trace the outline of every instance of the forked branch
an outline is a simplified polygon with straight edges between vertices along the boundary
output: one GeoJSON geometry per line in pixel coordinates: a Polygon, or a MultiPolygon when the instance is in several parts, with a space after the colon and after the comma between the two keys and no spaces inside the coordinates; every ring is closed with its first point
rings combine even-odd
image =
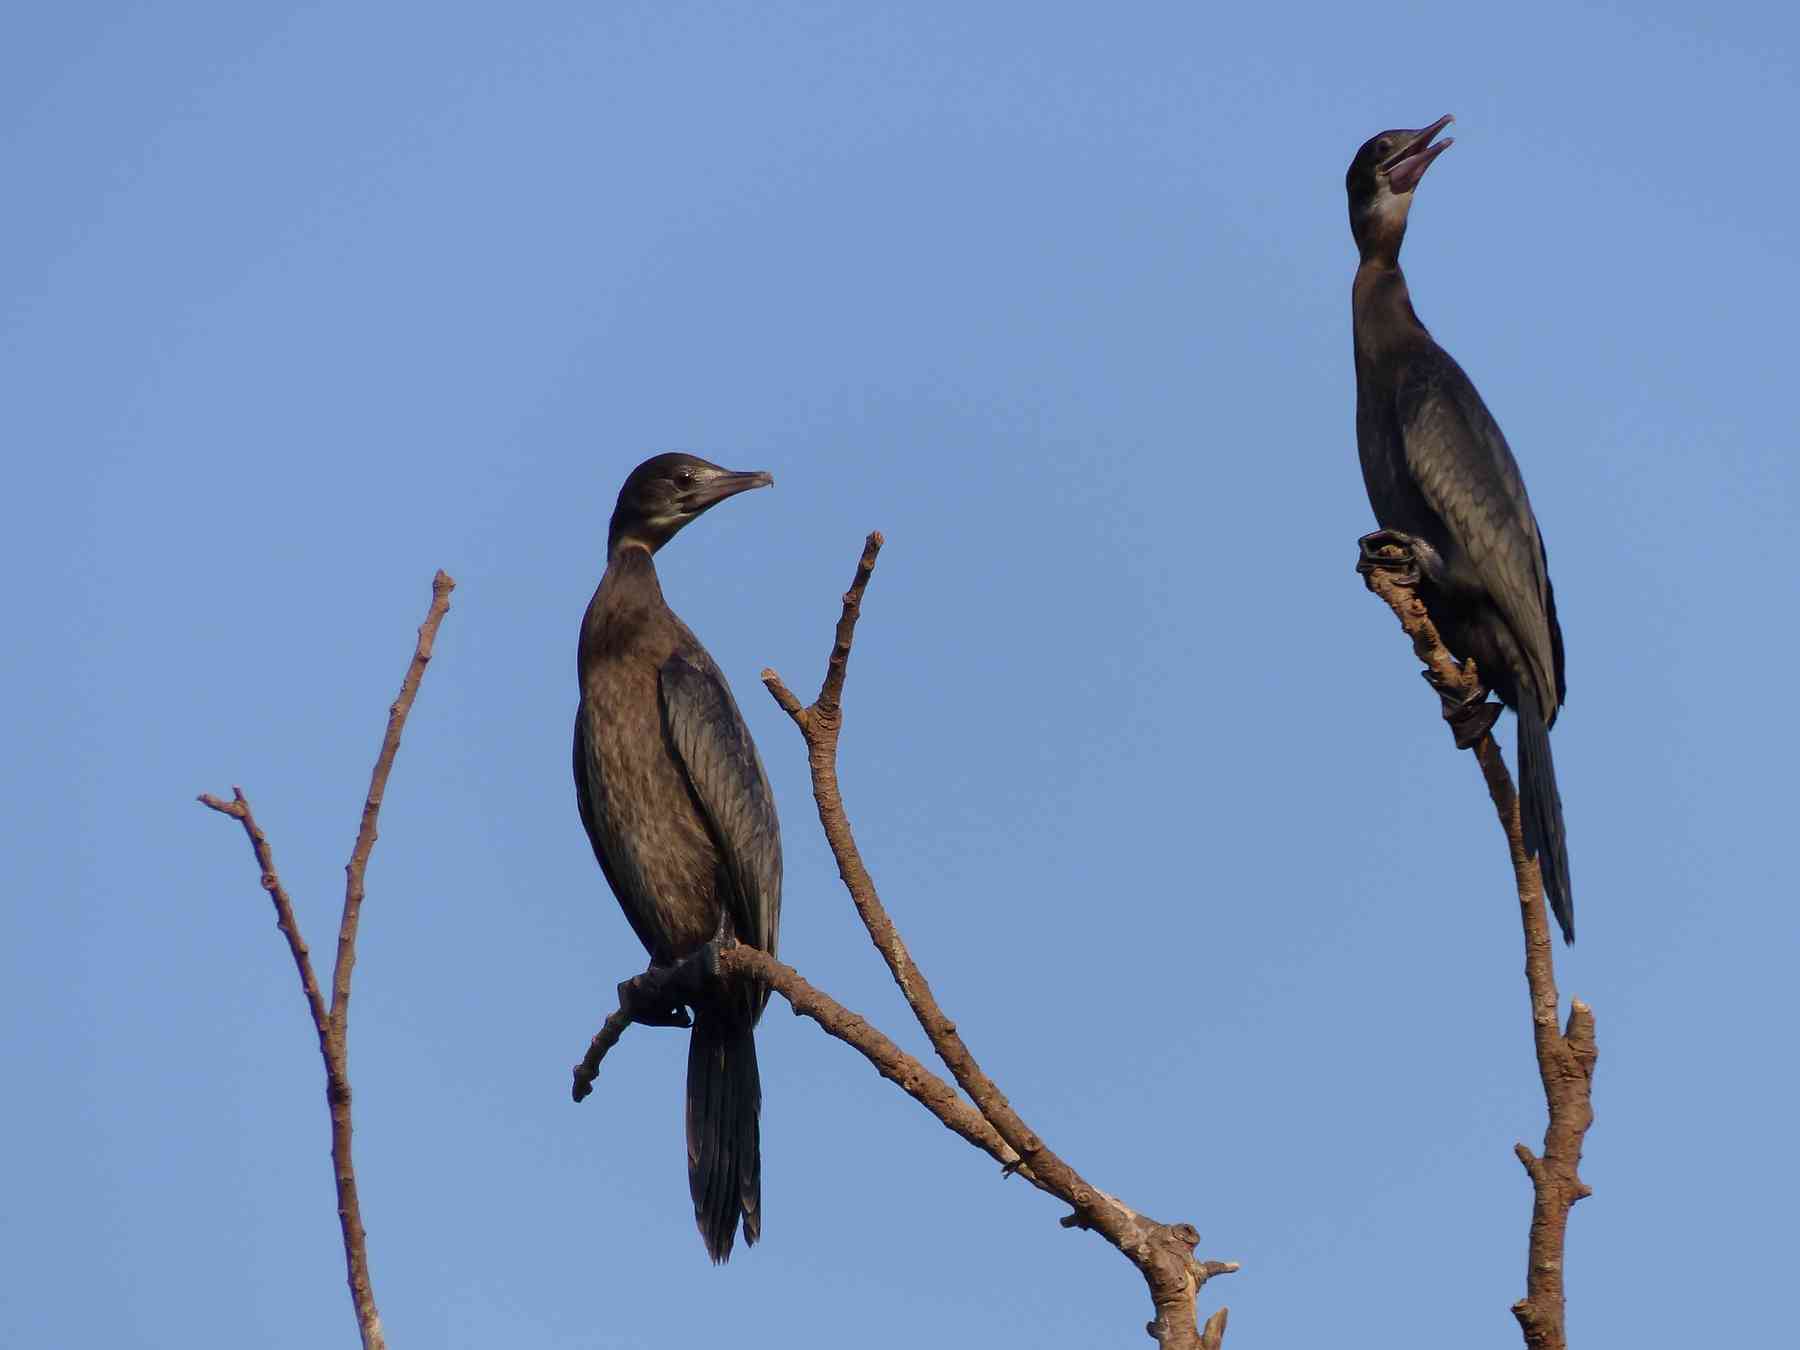
{"type": "MultiPolygon", "coordinates": [[[[1584,1136],[1592,1122],[1591,1089],[1597,1054],[1593,1009],[1574,999],[1565,1029],[1558,1030],[1559,995],[1555,981],[1552,943],[1538,864],[1525,851],[1515,788],[1493,735],[1484,732],[1472,747],[1508,843],[1520,907],[1536,1057],[1549,1113],[1541,1157],[1520,1142],[1514,1149],[1533,1183],[1534,1203],[1528,1243],[1527,1293],[1512,1306],[1528,1350],[1565,1350],[1564,1247],[1569,1212],[1575,1202],[1591,1193],[1578,1174],[1584,1136]]],[[[1454,699],[1475,696],[1483,688],[1473,662],[1459,663],[1444,645],[1422,599],[1393,572],[1376,567],[1366,574],[1367,586],[1391,607],[1446,702],[1446,716],[1454,699]]],[[[1404,555],[1391,545],[1381,550],[1400,563],[1404,555]]]]}
{"type": "Polygon", "coordinates": [[[943,1011],[888,914],[857,847],[843,801],[837,767],[837,751],[843,723],[842,696],[861,603],[884,539],[876,532],[867,538],[852,584],[845,594],[820,692],[812,704],[803,706],[772,669],[763,671],[764,684],[801,731],[805,741],[818,815],[847,889],[873,941],[933,1047],[986,1122],[1017,1158],[1007,1165],[1072,1207],[1064,1225],[1098,1231],[1136,1265],[1147,1282],[1157,1317],[1147,1328],[1163,1347],[1218,1346],[1223,1336],[1226,1310],[1220,1309],[1201,1331],[1196,1324],[1196,1294],[1210,1277],[1238,1269],[1236,1262],[1197,1261],[1193,1255],[1200,1236],[1190,1224],[1164,1224],[1148,1218],[1086,1181],[1030,1128],[975,1059],[953,1021],[943,1011]]]}
{"type": "Polygon", "coordinates": [[[230,802],[209,794],[200,794],[202,804],[240,821],[250,841],[265,889],[274,903],[278,926],[289,946],[318,1038],[326,1075],[326,1093],[331,1123],[331,1149],[349,1286],[364,1350],[385,1350],[385,1339],[372,1288],[352,1155],[351,1090],[347,1064],[347,1015],[366,868],[377,836],[378,815],[403,730],[456,583],[441,570],[434,577],[432,603],[418,633],[415,650],[390,715],[362,811],[359,831],[346,870],[346,894],[340,921],[330,1007],[325,1004],[288,895],[276,871],[271,848],[242,790],[234,786],[230,802]]]}

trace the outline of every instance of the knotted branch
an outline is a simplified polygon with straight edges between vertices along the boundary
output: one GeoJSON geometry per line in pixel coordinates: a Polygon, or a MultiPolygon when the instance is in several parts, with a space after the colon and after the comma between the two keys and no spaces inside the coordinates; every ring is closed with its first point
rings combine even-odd
{"type": "Polygon", "coordinates": [[[1221,1342],[1225,1321],[1223,1309],[1208,1322],[1204,1335],[1196,1326],[1196,1294],[1209,1278],[1238,1269],[1237,1264],[1194,1260],[1199,1235],[1191,1225],[1156,1223],[1085,1180],[1032,1130],[979,1065],[909,953],[882,902],[857,847],[843,801],[837,767],[837,750],[842,727],[842,695],[861,603],[884,539],[874,532],[867,539],[850,588],[846,591],[819,695],[812,704],[803,706],[772,669],[762,673],[771,695],[797,724],[805,741],[818,815],[847,889],[875,945],[940,1058],[979,1112],[1017,1159],[1007,1166],[1068,1204],[1074,1212],[1063,1223],[1097,1231],[1137,1265],[1148,1285],[1157,1317],[1147,1328],[1162,1346],[1186,1349],[1221,1342]]]}
{"type": "MultiPolygon", "coordinates": [[[[1591,1192],[1578,1175],[1584,1135],[1594,1119],[1590,1094],[1597,1055],[1594,1012],[1580,1000],[1573,1000],[1565,1030],[1558,1029],[1559,996],[1555,980],[1552,943],[1538,863],[1525,852],[1516,792],[1499,747],[1485,731],[1471,746],[1508,843],[1520,908],[1536,1058],[1548,1108],[1548,1121],[1541,1158],[1521,1143],[1514,1149],[1534,1185],[1534,1202],[1528,1242],[1527,1293],[1512,1307],[1529,1350],[1565,1350],[1564,1249],[1569,1210],[1591,1192]]],[[[1391,571],[1375,568],[1366,573],[1367,585],[1393,610],[1444,700],[1447,719],[1456,700],[1472,697],[1483,689],[1473,662],[1460,662],[1446,649],[1421,597],[1391,571]]],[[[1389,545],[1380,552],[1401,561],[1401,551],[1389,545]]]]}
{"type": "Polygon", "coordinates": [[[360,827],[347,868],[345,901],[340,921],[331,1006],[327,1009],[288,895],[276,871],[270,846],[242,790],[234,786],[232,801],[201,793],[199,802],[242,823],[261,873],[262,885],[274,903],[278,926],[289,946],[319,1041],[326,1074],[326,1093],[331,1122],[331,1149],[349,1286],[364,1350],[385,1350],[385,1339],[372,1288],[352,1154],[351,1090],[347,1064],[347,1016],[358,923],[365,892],[363,879],[376,838],[378,816],[399,742],[456,583],[441,569],[434,577],[432,603],[418,632],[415,650],[389,718],[362,811],[360,827]]]}

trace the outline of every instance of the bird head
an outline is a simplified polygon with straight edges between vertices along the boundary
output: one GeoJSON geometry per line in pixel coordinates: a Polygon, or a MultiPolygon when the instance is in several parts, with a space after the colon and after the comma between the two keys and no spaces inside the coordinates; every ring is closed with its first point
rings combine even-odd
{"type": "Polygon", "coordinates": [[[1432,140],[1454,119],[1447,114],[1429,126],[1418,130],[1384,130],[1361,145],[1345,176],[1352,232],[1363,258],[1382,257],[1390,261],[1397,258],[1414,189],[1433,160],[1453,143],[1452,139],[1432,140]]]}
{"type": "Polygon", "coordinates": [[[622,486],[610,524],[609,555],[626,543],[640,544],[654,553],[684,526],[721,501],[749,489],[771,486],[774,478],[767,471],[743,472],[731,471],[694,456],[681,453],[665,453],[644,461],[633,470],[622,486]]]}

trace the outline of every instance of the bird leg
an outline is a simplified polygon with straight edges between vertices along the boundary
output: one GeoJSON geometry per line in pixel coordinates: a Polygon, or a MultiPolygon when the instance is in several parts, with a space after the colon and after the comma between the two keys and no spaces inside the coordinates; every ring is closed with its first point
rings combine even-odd
{"type": "Polygon", "coordinates": [[[1446,706],[1444,714],[1452,729],[1456,747],[1460,749],[1471,749],[1490,731],[1502,712],[1503,705],[1481,699],[1474,699],[1453,709],[1446,706]]]}
{"type": "MultiPolygon", "coordinates": [[[[1359,557],[1355,568],[1372,591],[1375,571],[1390,572],[1398,583],[1417,588],[1427,575],[1440,579],[1445,574],[1441,557],[1429,542],[1397,530],[1382,528],[1359,538],[1359,557]]],[[[1480,683],[1473,660],[1465,657],[1460,664],[1473,688],[1453,683],[1429,667],[1420,673],[1441,697],[1443,718],[1450,724],[1457,748],[1470,749],[1489,732],[1503,709],[1501,704],[1487,701],[1488,689],[1480,683]]]]}
{"type": "Polygon", "coordinates": [[[687,1028],[693,1025],[681,999],[671,999],[670,995],[683,974],[681,963],[676,966],[658,966],[653,963],[645,972],[620,983],[617,990],[620,1007],[626,1010],[634,1022],[646,1026],[687,1028]]]}
{"type": "Polygon", "coordinates": [[[723,919],[716,936],[670,966],[652,963],[646,971],[618,985],[619,1004],[640,1025],[686,1028],[693,1024],[686,1009],[706,1000],[721,981],[720,955],[738,944],[723,919]]]}
{"type": "Polygon", "coordinates": [[[1359,538],[1359,558],[1355,569],[1368,582],[1371,573],[1377,569],[1393,572],[1401,585],[1416,586],[1421,578],[1418,556],[1418,541],[1412,536],[1396,530],[1380,529],[1359,538]]]}
{"type": "MultiPolygon", "coordinates": [[[[1439,694],[1442,705],[1442,716],[1450,724],[1457,749],[1469,749],[1491,730],[1503,710],[1502,703],[1487,701],[1488,689],[1479,684],[1467,695],[1447,688],[1435,671],[1428,669],[1419,673],[1439,694]]],[[[1473,669],[1472,664],[1465,662],[1465,668],[1473,669]]]]}

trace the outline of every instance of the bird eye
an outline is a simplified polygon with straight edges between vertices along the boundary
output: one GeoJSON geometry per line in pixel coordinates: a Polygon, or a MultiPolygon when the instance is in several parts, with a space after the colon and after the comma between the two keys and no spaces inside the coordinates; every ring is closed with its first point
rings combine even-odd
{"type": "Polygon", "coordinates": [[[1385,158],[1388,154],[1391,148],[1391,143],[1387,138],[1383,138],[1375,144],[1375,152],[1378,158],[1385,158]]]}
{"type": "Polygon", "coordinates": [[[694,475],[692,469],[684,467],[678,470],[675,476],[677,484],[685,488],[692,486],[694,482],[694,475]]]}

